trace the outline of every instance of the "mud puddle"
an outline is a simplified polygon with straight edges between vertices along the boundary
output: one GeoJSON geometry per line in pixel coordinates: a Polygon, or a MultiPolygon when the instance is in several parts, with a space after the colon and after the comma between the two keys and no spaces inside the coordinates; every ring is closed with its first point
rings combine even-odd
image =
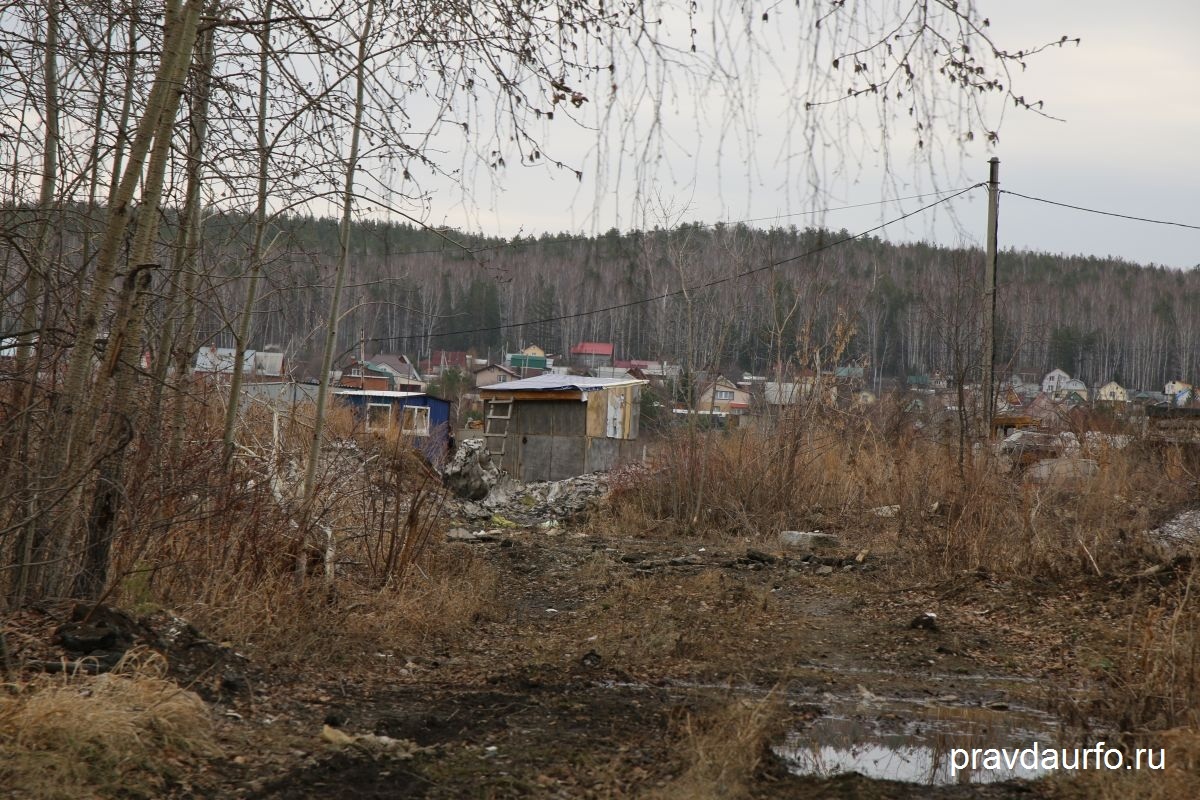
{"type": "Polygon", "coordinates": [[[931,785],[986,783],[1039,778],[1048,774],[1031,753],[1022,759],[1015,754],[1037,743],[1040,749],[1056,746],[1058,727],[1053,717],[1028,709],[994,709],[974,706],[925,704],[875,698],[866,703],[831,705],[828,710],[790,733],[774,750],[795,775],[825,777],[854,772],[868,778],[931,785]],[[1008,751],[1010,761],[996,754],[989,763],[988,751],[1008,751]]]}

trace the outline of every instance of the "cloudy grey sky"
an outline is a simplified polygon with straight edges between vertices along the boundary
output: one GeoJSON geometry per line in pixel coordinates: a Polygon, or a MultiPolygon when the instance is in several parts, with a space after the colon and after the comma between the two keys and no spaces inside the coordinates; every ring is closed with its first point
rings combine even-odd
{"type": "MultiPolygon", "coordinates": [[[[1200,224],[1196,179],[1200,174],[1200,25],[1200,4],[1190,0],[1162,0],[1137,5],[1121,0],[1008,0],[978,3],[998,44],[1014,50],[1066,36],[1081,37],[1082,45],[1051,49],[1031,58],[1017,85],[1024,95],[1040,98],[1062,122],[1008,108],[996,147],[944,145],[936,152],[933,169],[914,152],[912,132],[897,126],[887,135],[887,169],[881,154],[879,126],[869,104],[861,106],[861,129],[839,123],[844,141],[817,155],[820,189],[812,189],[808,155],[781,98],[790,88],[771,75],[773,55],[746,55],[744,65],[750,95],[737,97],[740,114],[732,114],[728,95],[713,99],[685,84],[668,93],[660,108],[667,139],[648,160],[637,146],[646,133],[644,111],[631,129],[575,129],[564,126],[552,130],[556,155],[583,168],[584,180],[563,171],[510,167],[493,178],[474,172],[472,199],[461,203],[450,186],[437,186],[430,222],[503,235],[641,227],[665,220],[709,222],[790,215],[779,222],[806,224],[803,212],[968,185],[986,178],[988,157],[999,156],[1004,189],[1122,213],[1200,224]]],[[[1125,221],[1056,208],[1005,195],[1001,203],[1001,247],[1121,257],[1138,262],[1189,268],[1200,263],[1200,231],[1125,221]]],[[[953,213],[926,214],[879,234],[896,240],[929,239],[945,245],[978,244],[983,238],[986,202],[981,190],[954,203],[953,213]]],[[[829,213],[817,219],[832,227],[860,231],[921,205],[909,202],[829,213]]],[[[601,102],[585,108],[584,122],[601,127],[601,102]]]]}

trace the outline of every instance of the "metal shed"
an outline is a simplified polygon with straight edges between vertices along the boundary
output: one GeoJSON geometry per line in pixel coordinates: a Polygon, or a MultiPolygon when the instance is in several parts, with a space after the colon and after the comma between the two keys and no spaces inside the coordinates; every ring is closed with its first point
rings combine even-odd
{"type": "Polygon", "coordinates": [[[479,388],[486,410],[484,434],[489,449],[509,474],[523,481],[556,480],[596,471],[607,471],[621,464],[641,458],[638,443],[641,390],[646,381],[629,378],[601,378],[549,374],[479,388]]]}

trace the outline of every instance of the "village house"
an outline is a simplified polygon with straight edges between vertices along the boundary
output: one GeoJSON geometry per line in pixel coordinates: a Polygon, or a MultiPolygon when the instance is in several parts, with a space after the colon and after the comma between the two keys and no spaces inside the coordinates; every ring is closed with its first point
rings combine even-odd
{"type": "Polygon", "coordinates": [[[614,360],[613,366],[624,369],[631,374],[650,381],[652,385],[676,384],[682,376],[682,367],[676,363],[654,360],[632,359],[630,360],[614,360]]]}
{"type": "Polygon", "coordinates": [[[735,415],[749,414],[750,404],[750,393],[723,376],[719,376],[714,380],[708,383],[699,394],[695,407],[697,411],[706,412],[717,412],[735,415]]]}
{"type": "Polygon", "coordinates": [[[571,348],[570,353],[571,361],[583,367],[588,368],[602,366],[606,367],[613,366],[614,347],[612,343],[596,342],[582,342],[571,348]]]}
{"type": "MultiPolygon", "coordinates": [[[[257,382],[261,381],[274,382],[285,380],[287,374],[285,369],[286,363],[283,353],[269,349],[264,351],[246,350],[243,355],[242,374],[242,382],[257,382]]],[[[193,363],[193,374],[200,377],[205,377],[223,382],[230,380],[234,371],[236,352],[235,348],[221,348],[210,346],[198,350],[193,363]]]]}
{"type": "Polygon", "coordinates": [[[424,391],[426,384],[416,367],[405,354],[390,354],[378,353],[367,358],[368,362],[386,371],[392,375],[392,388],[399,391],[408,391],[419,392],[424,391]]]}
{"type": "Polygon", "coordinates": [[[434,350],[428,359],[422,360],[419,365],[420,374],[428,376],[440,376],[445,372],[451,369],[456,369],[464,375],[470,375],[476,367],[483,366],[487,363],[486,360],[475,359],[471,354],[461,351],[434,350]]]}
{"type": "Polygon", "coordinates": [[[489,450],[509,474],[522,481],[558,480],[591,472],[611,470],[620,464],[640,460],[643,448],[638,444],[641,394],[645,381],[547,374],[479,388],[486,410],[484,431],[467,434],[485,439],[489,450]]]}
{"type": "Polygon", "coordinates": [[[1109,381],[1097,390],[1095,396],[1095,401],[1104,403],[1123,404],[1129,402],[1129,392],[1116,381],[1109,381]]]}
{"type": "Polygon", "coordinates": [[[1055,368],[1043,377],[1041,388],[1042,393],[1053,397],[1060,394],[1063,390],[1063,386],[1067,381],[1071,380],[1071,376],[1062,369],[1055,368]]]}
{"type": "Polygon", "coordinates": [[[1179,379],[1166,382],[1164,389],[1164,394],[1169,398],[1171,403],[1178,406],[1186,405],[1191,401],[1193,388],[1191,384],[1179,379]]]}
{"type": "Polygon", "coordinates": [[[833,377],[838,384],[855,389],[864,387],[864,367],[860,365],[853,365],[837,366],[833,371],[833,377]]]}
{"type": "Polygon", "coordinates": [[[549,371],[553,366],[553,359],[543,353],[540,347],[531,346],[518,353],[505,354],[505,366],[518,373],[520,377],[533,377],[549,371]]]}
{"type": "Polygon", "coordinates": [[[506,383],[513,380],[518,380],[521,376],[511,368],[501,365],[492,363],[474,370],[473,377],[475,387],[506,383]]]}
{"type": "Polygon", "coordinates": [[[1085,402],[1089,399],[1089,390],[1086,384],[1081,380],[1072,378],[1063,383],[1060,390],[1060,397],[1065,398],[1075,395],[1082,401],[1085,402]]]}
{"type": "Polygon", "coordinates": [[[356,359],[334,375],[334,383],[341,388],[380,391],[388,391],[395,390],[392,373],[381,366],[369,361],[360,361],[356,359]]]}

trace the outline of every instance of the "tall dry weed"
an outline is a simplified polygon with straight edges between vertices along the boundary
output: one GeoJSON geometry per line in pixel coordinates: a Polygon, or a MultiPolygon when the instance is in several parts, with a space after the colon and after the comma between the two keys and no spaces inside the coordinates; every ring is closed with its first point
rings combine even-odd
{"type": "Polygon", "coordinates": [[[277,662],[303,658],[341,662],[380,650],[380,642],[405,642],[457,628],[492,601],[494,580],[486,566],[472,558],[449,559],[433,546],[446,496],[436,475],[407,438],[369,434],[349,408],[330,409],[313,502],[305,504],[302,490],[304,462],[312,432],[311,407],[301,404],[285,413],[261,404],[250,405],[240,417],[233,459],[226,464],[220,442],[223,420],[220,397],[199,395],[189,416],[190,425],[177,460],[164,462],[155,446],[140,447],[134,469],[139,478],[128,493],[125,519],[113,548],[113,581],[106,600],[142,611],[166,607],[223,639],[230,639],[277,662]]]}
{"type": "Polygon", "coordinates": [[[680,775],[666,786],[650,795],[657,800],[729,800],[747,797],[756,772],[768,752],[770,742],[779,732],[778,727],[783,715],[779,697],[773,692],[763,698],[736,697],[716,709],[700,713],[688,713],[679,720],[677,727],[678,747],[684,766],[680,775]]]}
{"type": "Polygon", "coordinates": [[[612,521],[629,530],[759,537],[767,540],[788,529],[839,531],[863,543],[882,544],[902,556],[891,564],[908,563],[926,578],[943,578],[974,570],[1035,579],[1054,579],[1074,575],[1108,576],[1128,573],[1148,550],[1141,536],[1155,513],[1195,495],[1187,479],[1170,480],[1163,467],[1170,454],[1135,444],[1119,450],[1100,442],[1079,454],[1099,462],[1098,474],[1090,479],[1049,485],[1034,483],[985,445],[960,441],[953,429],[940,428],[894,405],[862,415],[824,407],[803,415],[761,422],[758,427],[725,431],[674,430],[666,435],[653,470],[629,473],[617,482],[608,507],[612,521]]]}

